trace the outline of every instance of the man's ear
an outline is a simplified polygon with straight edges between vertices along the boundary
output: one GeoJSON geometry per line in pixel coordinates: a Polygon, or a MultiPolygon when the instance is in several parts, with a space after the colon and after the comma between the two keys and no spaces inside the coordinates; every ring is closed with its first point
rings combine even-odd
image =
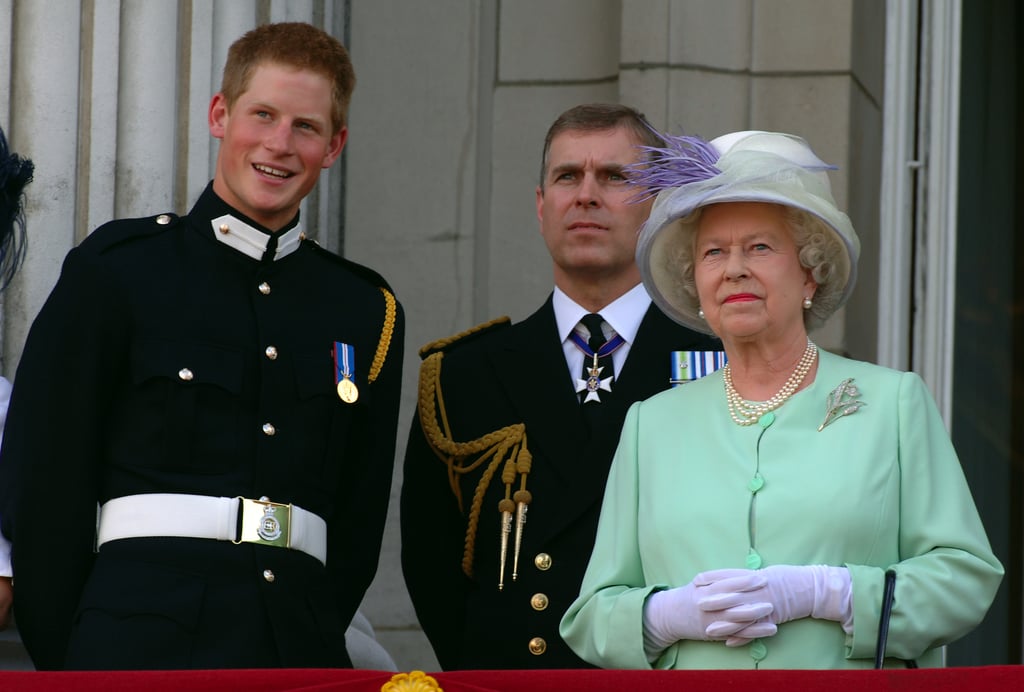
{"type": "Polygon", "coordinates": [[[340,155],[347,141],[347,134],[348,136],[347,126],[343,126],[338,132],[333,135],[330,141],[322,163],[322,168],[329,168],[340,155]]]}
{"type": "Polygon", "coordinates": [[[208,116],[208,121],[211,135],[216,138],[221,139],[225,136],[226,122],[229,115],[227,102],[223,94],[219,92],[212,97],[209,107],[208,116]]]}

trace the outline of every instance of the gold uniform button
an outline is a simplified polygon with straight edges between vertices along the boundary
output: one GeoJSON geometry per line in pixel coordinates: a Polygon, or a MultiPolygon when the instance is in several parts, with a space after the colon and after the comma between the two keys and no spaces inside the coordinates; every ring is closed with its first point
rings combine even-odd
{"type": "Polygon", "coordinates": [[[532,596],[530,603],[533,609],[539,611],[545,610],[549,604],[549,599],[544,593],[537,593],[532,596]]]}
{"type": "Polygon", "coordinates": [[[219,231],[223,234],[227,235],[230,231],[230,227],[228,224],[224,223],[219,226],[219,231]]]}
{"type": "Polygon", "coordinates": [[[272,583],[275,581],[276,577],[270,568],[263,571],[263,577],[268,583],[272,583]]]}
{"type": "Polygon", "coordinates": [[[178,377],[183,381],[187,382],[193,380],[194,374],[190,369],[186,368],[182,368],[178,373],[178,377]]]}
{"type": "Polygon", "coordinates": [[[534,563],[536,568],[542,571],[546,571],[550,569],[552,564],[552,560],[551,556],[545,553],[540,553],[534,557],[534,563]]]}
{"type": "Polygon", "coordinates": [[[265,350],[265,354],[268,359],[272,360],[276,360],[278,356],[278,352],[275,346],[268,346],[265,350]]]}
{"type": "Polygon", "coordinates": [[[270,285],[266,282],[261,282],[258,287],[259,292],[264,295],[269,295],[271,291],[270,285]]]}
{"type": "Polygon", "coordinates": [[[171,220],[170,215],[166,214],[162,214],[156,217],[156,223],[160,225],[166,225],[170,224],[171,220]]]}
{"type": "Polygon", "coordinates": [[[547,645],[545,640],[540,637],[534,637],[529,642],[529,650],[534,655],[543,655],[546,651],[547,645]]]}
{"type": "Polygon", "coordinates": [[[265,423],[262,427],[263,433],[268,436],[273,436],[276,432],[276,428],[270,423],[265,423]]]}

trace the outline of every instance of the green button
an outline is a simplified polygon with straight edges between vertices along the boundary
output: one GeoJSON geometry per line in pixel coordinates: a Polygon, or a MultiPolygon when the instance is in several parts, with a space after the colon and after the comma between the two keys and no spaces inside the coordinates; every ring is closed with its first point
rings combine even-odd
{"type": "Polygon", "coordinates": [[[763,478],[758,472],[748,483],[748,489],[753,493],[755,493],[762,489],[765,483],[763,478]]]}
{"type": "Polygon", "coordinates": [[[766,429],[774,423],[775,419],[775,414],[772,412],[767,412],[759,418],[758,423],[761,428],[766,429]]]}
{"type": "Polygon", "coordinates": [[[756,661],[762,661],[767,655],[767,648],[762,640],[755,640],[750,645],[750,656],[756,661]]]}

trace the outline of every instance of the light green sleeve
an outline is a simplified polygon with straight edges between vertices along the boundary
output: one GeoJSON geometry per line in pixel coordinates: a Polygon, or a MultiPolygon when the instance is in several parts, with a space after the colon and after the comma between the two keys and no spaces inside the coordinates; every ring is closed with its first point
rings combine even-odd
{"type": "MultiPolygon", "coordinates": [[[[903,373],[900,380],[898,395],[898,420],[900,511],[898,533],[900,561],[891,566],[898,572],[887,647],[887,656],[908,659],[921,657],[923,653],[965,635],[980,623],[992,602],[1003,575],[1003,567],[993,554],[956,454],[929,391],[915,373],[903,373]]],[[[849,565],[853,586],[854,630],[849,657],[873,657],[876,643],[885,567],[849,565]]]]}
{"type": "Polygon", "coordinates": [[[645,598],[656,587],[646,586],[639,550],[638,533],[638,464],[637,453],[642,402],[636,402],[628,411],[618,447],[610,469],[594,548],[581,587],[581,593],[564,615],[560,625],[560,633],[571,648],[586,661],[604,668],[650,669],[643,647],[642,612],[645,598]]]}

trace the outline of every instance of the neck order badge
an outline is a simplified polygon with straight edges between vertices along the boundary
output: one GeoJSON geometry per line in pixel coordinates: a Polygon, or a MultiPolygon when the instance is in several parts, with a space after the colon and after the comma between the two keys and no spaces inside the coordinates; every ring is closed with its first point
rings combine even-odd
{"type": "Polygon", "coordinates": [[[587,392],[582,403],[595,402],[600,403],[599,390],[611,392],[611,384],[615,378],[611,354],[626,342],[621,336],[616,334],[612,339],[606,341],[601,328],[604,319],[598,314],[591,313],[584,316],[580,321],[588,330],[590,334],[589,342],[584,340],[577,332],[570,334],[571,341],[585,354],[582,378],[576,380],[576,393],[587,392]]]}

